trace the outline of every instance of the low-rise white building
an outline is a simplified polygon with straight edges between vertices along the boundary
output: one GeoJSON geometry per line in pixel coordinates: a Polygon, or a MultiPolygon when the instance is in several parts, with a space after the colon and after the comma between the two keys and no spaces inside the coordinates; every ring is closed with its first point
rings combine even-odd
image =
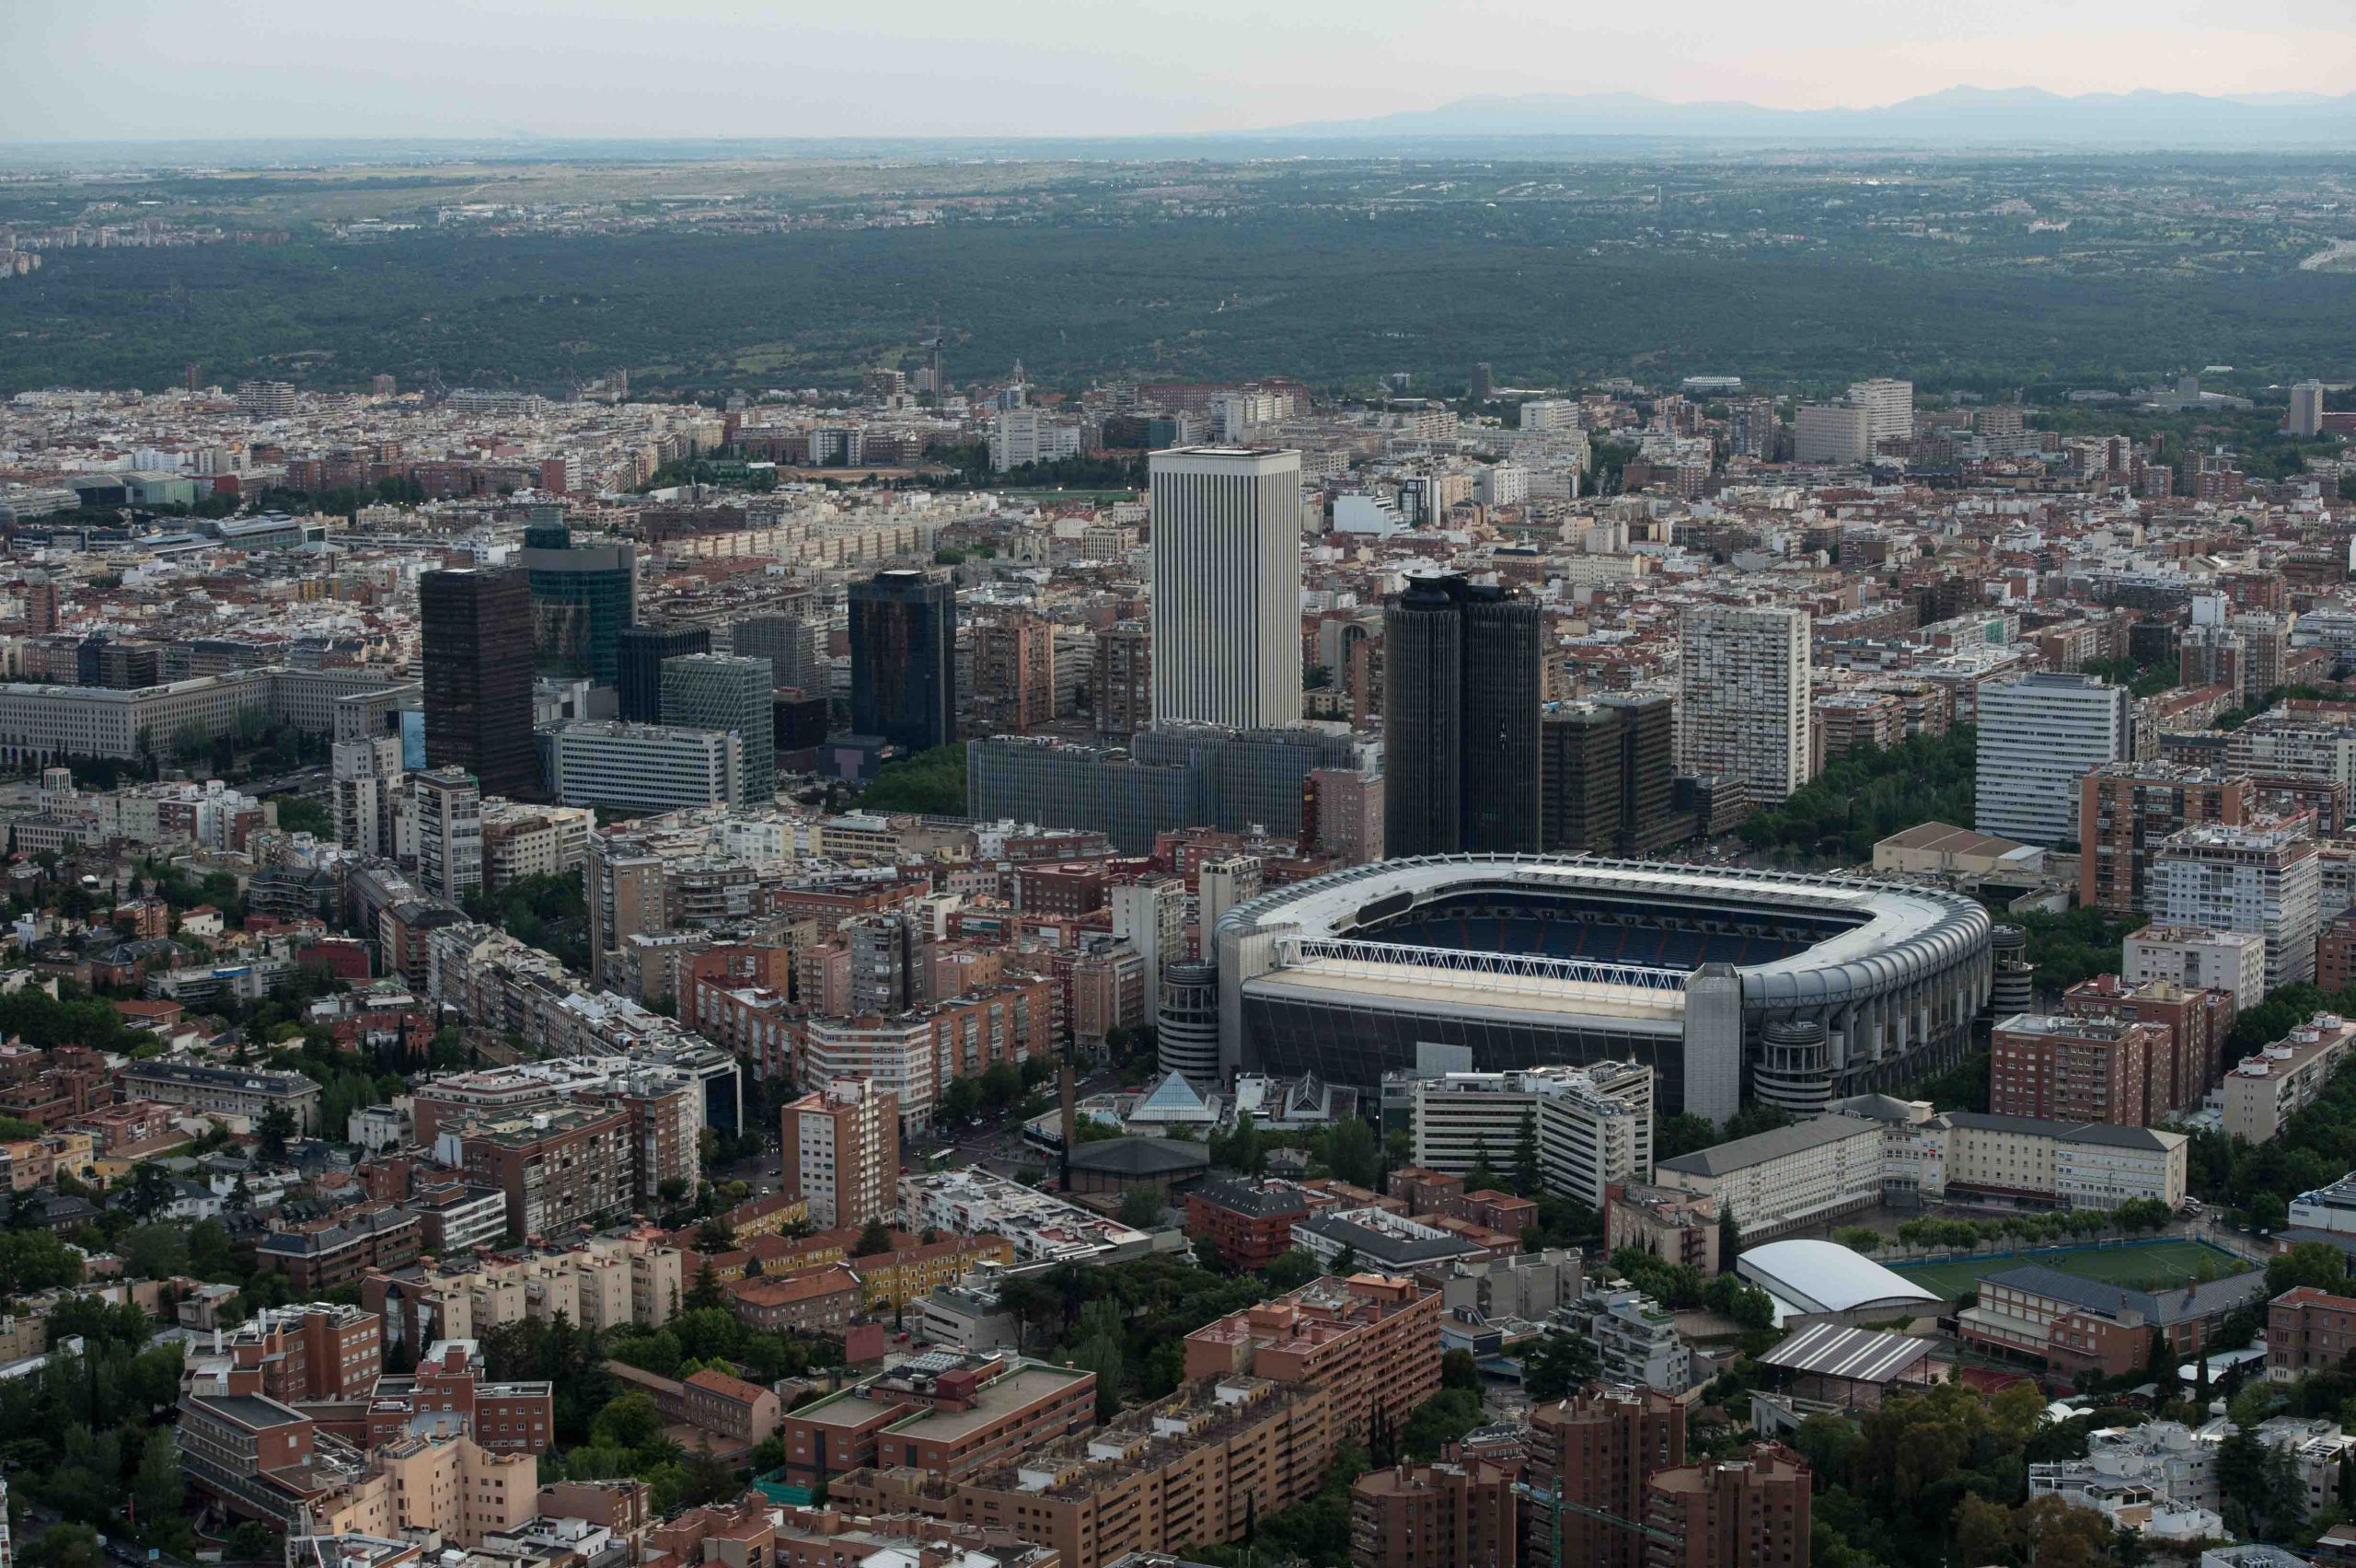
{"type": "Polygon", "coordinates": [[[1651,1067],[1631,1061],[1550,1066],[1506,1072],[1450,1072],[1415,1082],[1413,1106],[1413,1163],[1453,1175],[1465,1175],[1485,1159],[1499,1172],[1511,1169],[1525,1124],[1533,1136],[1547,1190],[1574,1196],[1600,1210],[1609,1183],[1650,1181],[1652,1167],[1653,1077],[1651,1067]]]}
{"type": "Polygon", "coordinates": [[[1656,1163],[1654,1183],[1706,1197],[1733,1216],[1746,1239],[1760,1239],[1879,1204],[1882,1195],[1884,1132],[1879,1124],[1844,1115],[1826,1115],[1656,1163]]]}

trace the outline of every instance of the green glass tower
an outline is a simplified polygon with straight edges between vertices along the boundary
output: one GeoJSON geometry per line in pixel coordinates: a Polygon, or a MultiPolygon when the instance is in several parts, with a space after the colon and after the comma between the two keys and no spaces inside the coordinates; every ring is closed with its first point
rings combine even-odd
{"type": "Polygon", "coordinates": [[[532,607],[535,667],[539,674],[574,678],[586,677],[600,686],[616,686],[619,677],[619,633],[636,620],[635,547],[629,542],[606,541],[575,544],[563,523],[536,523],[526,530],[520,560],[528,576],[532,607]]]}

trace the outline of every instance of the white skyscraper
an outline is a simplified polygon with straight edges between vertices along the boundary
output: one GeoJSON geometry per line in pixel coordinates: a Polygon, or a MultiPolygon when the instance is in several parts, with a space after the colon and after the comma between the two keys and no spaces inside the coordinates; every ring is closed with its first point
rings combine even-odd
{"type": "Polygon", "coordinates": [[[411,776],[411,801],[416,826],[419,883],[427,893],[456,904],[483,886],[481,790],[476,777],[453,766],[411,776]]]}
{"type": "Polygon", "coordinates": [[[2087,674],[2040,673],[1980,693],[1976,767],[1975,825],[1980,832],[2049,847],[2074,838],[2080,778],[2095,767],[2133,757],[2131,693],[2087,674]]]}
{"type": "Polygon", "coordinates": [[[1811,617],[1799,609],[1705,605],[1688,610],[1683,620],[1676,755],[1677,771],[1691,775],[1724,773],[1742,780],[1753,801],[1773,803],[1788,797],[1810,778],[1811,617]]]}
{"type": "Polygon", "coordinates": [[[1876,445],[1884,439],[1911,439],[1913,385],[1908,381],[1878,377],[1852,384],[1848,390],[1848,402],[1868,412],[1870,439],[1876,445]]]}
{"type": "Polygon", "coordinates": [[[1192,722],[1246,728],[1294,725],[1301,717],[1300,599],[1300,454],[1293,450],[1194,446],[1153,453],[1149,463],[1152,541],[1151,657],[1153,721],[1158,725],[1192,722]]]}

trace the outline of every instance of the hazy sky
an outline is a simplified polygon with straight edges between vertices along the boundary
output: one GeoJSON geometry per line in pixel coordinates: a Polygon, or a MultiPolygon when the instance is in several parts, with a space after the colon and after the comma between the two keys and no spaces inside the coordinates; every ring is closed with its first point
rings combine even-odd
{"type": "Polygon", "coordinates": [[[1634,91],[1674,100],[1739,98],[1782,108],[1865,107],[1958,85],[2041,87],[2070,93],[2151,87],[2219,93],[2356,91],[2356,0],[1714,0],[1600,5],[1591,0],[0,0],[0,139],[230,136],[1101,134],[1237,130],[1426,108],[1475,93],[1634,91]]]}

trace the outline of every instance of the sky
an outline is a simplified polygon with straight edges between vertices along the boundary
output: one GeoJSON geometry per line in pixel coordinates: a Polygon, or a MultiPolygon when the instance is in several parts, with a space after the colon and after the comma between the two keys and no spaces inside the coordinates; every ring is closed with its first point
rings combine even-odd
{"type": "Polygon", "coordinates": [[[1780,109],[1867,107],[1953,86],[2036,86],[2068,94],[2146,88],[2225,94],[2356,92],[2356,0],[1688,0],[1652,6],[1556,0],[0,0],[0,140],[556,136],[1085,136],[1238,131],[1426,109],[1474,94],[1635,92],[1674,101],[1738,99],[1780,109]]]}

